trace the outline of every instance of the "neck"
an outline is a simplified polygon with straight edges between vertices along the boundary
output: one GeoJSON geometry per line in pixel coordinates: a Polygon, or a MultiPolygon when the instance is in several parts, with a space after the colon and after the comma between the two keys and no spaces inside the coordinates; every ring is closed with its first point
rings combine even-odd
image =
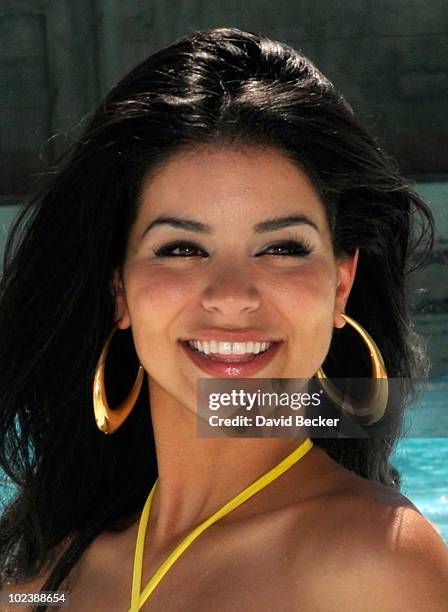
{"type": "MultiPolygon", "coordinates": [[[[197,438],[196,415],[173,400],[168,400],[166,395],[159,398],[157,389],[151,389],[151,413],[156,447],[158,468],[158,483],[151,507],[151,538],[153,543],[179,538],[208,517],[241,491],[275,466],[303,442],[305,438],[288,439],[282,438],[197,438]]],[[[221,522],[240,520],[258,513],[268,511],[287,503],[301,487],[296,486],[301,480],[308,479],[312,462],[309,456],[304,458],[268,486],[269,491],[261,491],[246,503],[232,512],[228,519],[224,517],[221,522]]],[[[313,455],[314,448],[306,455],[313,455]]]]}

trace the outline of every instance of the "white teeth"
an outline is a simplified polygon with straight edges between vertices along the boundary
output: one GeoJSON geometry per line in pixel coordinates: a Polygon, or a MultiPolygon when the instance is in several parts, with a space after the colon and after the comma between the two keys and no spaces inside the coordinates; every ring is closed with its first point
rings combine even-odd
{"type": "Polygon", "coordinates": [[[218,347],[218,353],[226,355],[228,355],[232,354],[232,343],[228,342],[219,342],[218,347]]]}
{"type": "Polygon", "coordinates": [[[243,354],[246,352],[244,343],[240,343],[236,342],[238,343],[233,343],[233,348],[232,352],[236,354],[243,354]]]}
{"type": "Polygon", "coordinates": [[[198,351],[208,355],[208,354],[212,353],[226,355],[242,355],[248,353],[258,354],[265,351],[272,346],[273,343],[269,342],[255,342],[251,341],[247,342],[226,342],[214,340],[207,341],[191,340],[187,343],[198,351]]]}

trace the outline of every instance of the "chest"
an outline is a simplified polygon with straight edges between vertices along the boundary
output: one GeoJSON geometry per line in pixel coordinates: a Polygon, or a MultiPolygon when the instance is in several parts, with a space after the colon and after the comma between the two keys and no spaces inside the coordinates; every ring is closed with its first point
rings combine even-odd
{"type": "MultiPolygon", "coordinates": [[[[298,575],[295,548],[283,520],[271,521],[268,530],[256,522],[244,530],[225,527],[204,532],[178,559],[161,580],[141,609],[145,612],[206,611],[228,612],[238,610],[250,610],[271,611],[277,609],[287,612],[297,609],[297,596],[299,584],[304,577],[298,575]]],[[[126,612],[130,605],[133,558],[125,559],[118,554],[114,563],[112,551],[110,561],[94,570],[86,568],[79,575],[71,590],[70,607],[71,612],[82,612],[89,610],[115,612],[126,612]]],[[[147,548],[144,555],[142,589],[166,557],[167,550],[159,554],[147,548]]]]}

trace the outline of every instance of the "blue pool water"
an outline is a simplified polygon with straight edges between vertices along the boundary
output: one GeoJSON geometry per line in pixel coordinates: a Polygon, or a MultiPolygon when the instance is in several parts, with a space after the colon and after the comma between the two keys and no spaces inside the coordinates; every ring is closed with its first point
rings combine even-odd
{"type": "Polygon", "coordinates": [[[438,381],[431,382],[422,397],[416,410],[412,412],[410,435],[417,431],[421,435],[427,437],[407,437],[401,440],[393,456],[393,463],[400,470],[402,477],[402,483],[401,490],[438,529],[441,533],[444,541],[448,543],[448,427],[446,427],[448,415],[448,377],[441,377],[438,381]]]}
{"type": "Polygon", "coordinates": [[[408,438],[400,443],[394,454],[394,464],[402,474],[402,485],[401,490],[433,524],[437,527],[446,543],[448,543],[448,438],[408,438]]]}
{"type": "MultiPolygon", "coordinates": [[[[441,380],[431,383],[422,396],[418,406],[413,414],[412,423],[415,431],[428,437],[412,437],[412,428],[409,436],[401,440],[393,456],[392,461],[399,470],[402,478],[402,485],[401,490],[436,527],[440,532],[444,540],[448,544],[448,429],[441,429],[437,437],[430,437],[430,432],[434,432],[436,424],[446,421],[446,415],[448,411],[448,381],[445,376],[441,380]],[[422,433],[422,424],[423,420],[426,431],[422,433]]],[[[4,486],[0,490],[0,512],[3,505],[13,492],[13,488],[4,486]]]]}

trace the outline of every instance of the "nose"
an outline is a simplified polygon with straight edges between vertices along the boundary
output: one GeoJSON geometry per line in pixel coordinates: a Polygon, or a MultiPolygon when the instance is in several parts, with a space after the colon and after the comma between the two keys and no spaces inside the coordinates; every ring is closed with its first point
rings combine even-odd
{"type": "Polygon", "coordinates": [[[256,311],[260,305],[260,294],[249,273],[237,264],[229,264],[227,261],[220,269],[215,271],[209,278],[201,297],[201,302],[204,309],[208,311],[218,313],[230,317],[235,317],[241,314],[249,314],[256,311]]]}

